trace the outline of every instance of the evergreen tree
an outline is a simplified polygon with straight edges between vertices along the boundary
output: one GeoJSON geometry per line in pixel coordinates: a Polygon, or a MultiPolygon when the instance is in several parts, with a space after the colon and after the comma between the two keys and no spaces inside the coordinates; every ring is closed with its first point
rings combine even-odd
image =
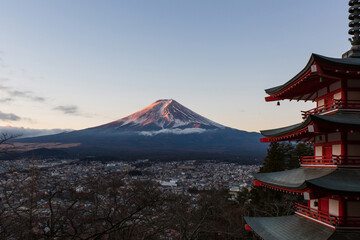
{"type": "Polygon", "coordinates": [[[293,169],[299,167],[299,158],[302,156],[309,156],[313,155],[313,149],[311,144],[303,143],[294,144],[290,143],[271,143],[268,150],[267,155],[264,160],[263,165],[260,170],[261,173],[269,172],[282,171],[286,169],[293,169]]]}
{"type": "Polygon", "coordinates": [[[267,151],[267,155],[264,160],[263,166],[260,169],[260,173],[270,172],[281,171],[285,169],[285,150],[283,144],[281,143],[273,142],[275,143],[270,143],[270,145],[267,151]]]}
{"type": "MultiPolygon", "coordinates": [[[[238,195],[238,203],[244,206],[246,214],[249,216],[275,216],[288,215],[293,213],[292,202],[302,202],[304,198],[300,195],[291,195],[277,191],[272,190],[261,187],[255,187],[250,190],[248,189],[243,189],[238,195]]],[[[310,144],[300,143],[296,144],[290,143],[271,143],[269,147],[262,167],[261,167],[259,172],[263,173],[281,171],[289,169],[299,168],[299,156],[309,156],[313,155],[313,149],[310,144]]]]}
{"type": "Polygon", "coordinates": [[[292,148],[290,152],[289,150],[288,160],[287,158],[286,167],[288,169],[292,169],[300,167],[299,161],[301,156],[309,156],[313,155],[313,148],[311,144],[305,143],[299,143],[295,145],[292,145],[292,148]]]}

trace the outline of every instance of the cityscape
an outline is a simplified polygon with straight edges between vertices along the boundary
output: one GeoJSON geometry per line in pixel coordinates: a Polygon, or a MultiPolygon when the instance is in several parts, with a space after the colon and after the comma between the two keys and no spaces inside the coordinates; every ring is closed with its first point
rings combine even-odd
{"type": "MultiPolygon", "coordinates": [[[[2,222],[0,236],[5,239],[19,239],[29,234],[25,229],[29,228],[26,219],[32,221],[30,235],[33,239],[61,239],[95,238],[106,235],[120,239],[138,239],[140,235],[155,239],[179,239],[185,237],[186,233],[179,229],[184,227],[198,236],[203,235],[204,239],[213,234],[219,234],[219,230],[202,233],[192,225],[192,221],[199,221],[198,216],[209,217],[203,208],[204,200],[226,189],[225,195],[218,195],[220,201],[234,202],[234,206],[238,205],[238,194],[245,189],[250,190],[254,177],[251,175],[259,170],[259,165],[242,165],[211,160],[194,161],[152,162],[148,160],[140,160],[129,162],[111,162],[87,161],[76,159],[47,159],[41,160],[29,159],[11,160],[2,160],[0,167],[0,200],[2,222]],[[186,226],[182,226],[181,220],[182,214],[186,214],[186,226]],[[129,227],[136,229],[133,234],[127,233],[129,227]],[[125,225],[116,225],[125,221],[125,225]],[[114,190],[117,195],[111,195],[114,190]],[[134,220],[139,222],[134,225],[134,220]],[[111,230],[116,226],[116,231],[111,230]],[[108,218],[105,223],[104,217],[108,218]],[[151,221],[145,220],[150,217],[151,221]]],[[[241,235],[245,233],[240,229],[241,235]]],[[[220,204],[217,200],[214,204],[220,204]]]]}
{"type": "Polygon", "coordinates": [[[107,0],[70,1],[4,0],[0,8],[0,169],[0,240],[298,240],[360,240],[360,0],[338,1],[319,0],[298,2],[294,11],[294,2],[278,1],[174,1],[152,0],[127,1],[107,0]]]}
{"type": "MultiPolygon", "coordinates": [[[[195,198],[197,194],[190,190],[199,190],[197,191],[216,189],[228,189],[235,194],[243,188],[248,188],[252,186],[253,177],[252,174],[258,172],[260,165],[242,165],[211,160],[206,160],[198,161],[194,160],[169,162],[151,162],[148,160],[139,160],[131,162],[109,162],[105,163],[96,161],[82,161],[78,159],[61,160],[53,159],[37,160],[23,159],[21,160],[4,160],[0,162],[0,172],[2,185],[11,185],[12,182],[23,181],[29,178],[31,174],[31,170],[35,169],[42,172],[42,178],[47,181],[46,187],[53,188],[52,183],[57,183],[57,180],[66,180],[75,190],[79,191],[83,189],[82,182],[88,178],[99,173],[110,175],[114,173],[120,174],[124,176],[124,180],[129,180],[153,181],[158,183],[164,191],[171,191],[178,194],[190,195],[195,198]]],[[[47,189],[40,190],[46,192],[47,189]]]]}

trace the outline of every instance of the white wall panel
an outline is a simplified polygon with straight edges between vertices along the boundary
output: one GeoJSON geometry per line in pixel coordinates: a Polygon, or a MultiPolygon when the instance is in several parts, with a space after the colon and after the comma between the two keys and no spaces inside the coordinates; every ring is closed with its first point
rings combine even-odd
{"type": "Polygon", "coordinates": [[[337,145],[333,145],[332,148],[332,154],[335,155],[341,155],[341,144],[335,144],[337,145]]]}
{"type": "Polygon", "coordinates": [[[315,156],[322,156],[322,146],[316,146],[315,149],[315,156]]]}
{"type": "Polygon", "coordinates": [[[329,200],[329,214],[336,216],[339,216],[339,202],[338,200],[330,199],[329,200]]]}

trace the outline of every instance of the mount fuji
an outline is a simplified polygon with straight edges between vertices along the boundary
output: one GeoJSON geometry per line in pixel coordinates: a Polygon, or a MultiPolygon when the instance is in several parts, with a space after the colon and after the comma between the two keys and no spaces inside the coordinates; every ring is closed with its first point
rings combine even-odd
{"type": "Polygon", "coordinates": [[[266,151],[266,146],[259,141],[261,136],[259,133],[242,131],[224,126],[208,119],[194,112],[172,99],[163,99],[157,101],[141,110],[123,118],[106,124],[86,129],[46,136],[19,139],[16,141],[19,146],[31,146],[31,144],[38,147],[59,148],[73,154],[85,156],[85,155],[106,156],[118,156],[122,158],[134,159],[143,157],[150,158],[157,158],[161,159],[166,158],[176,159],[183,158],[191,159],[196,158],[244,158],[251,159],[264,156],[266,151]]]}
{"type": "Polygon", "coordinates": [[[145,108],[135,113],[121,119],[95,128],[104,130],[108,128],[109,129],[119,131],[141,131],[138,133],[148,135],[154,135],[162,133],[185,134],[202,132],[206,130],[219,128],[224,129],[225,127],[206,118],[194,112],[172,99],[166,99],[162,100],[159,100],[145,108]]]}

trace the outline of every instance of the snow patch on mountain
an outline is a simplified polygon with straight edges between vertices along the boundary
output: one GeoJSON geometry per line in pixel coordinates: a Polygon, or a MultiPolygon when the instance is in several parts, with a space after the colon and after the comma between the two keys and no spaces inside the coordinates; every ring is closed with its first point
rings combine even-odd
{"type": "Polygon", "coordinates": [[[160,134],[170,134],[181,135],[185,134],[202,133],[208,130],[200,128],[187,128],[185,129],[176,128],[172,129],[164,129],[156,131],[142,131],[137,134],[147,136],[152,136],[160,134]]]}
{"type": "Polygon", "coordinates": [[[141,129],[145,127],[149,128],[150,127],[155,129],[149,129],[157,131],[164,129],[176,129],[180,127],[186,128],[201,128],[201,127],[209,129],[210,128],[220,128],[224,130],[225,126],[212,121],[192,111],[174,100],[170,99],[163,99],[157,101],[145,108],[128,116],[113,122],[101,126],[99,127],[113,128],[119,130],[124,130],[130,128],[133,130],[141,131],[141,129]]]}

